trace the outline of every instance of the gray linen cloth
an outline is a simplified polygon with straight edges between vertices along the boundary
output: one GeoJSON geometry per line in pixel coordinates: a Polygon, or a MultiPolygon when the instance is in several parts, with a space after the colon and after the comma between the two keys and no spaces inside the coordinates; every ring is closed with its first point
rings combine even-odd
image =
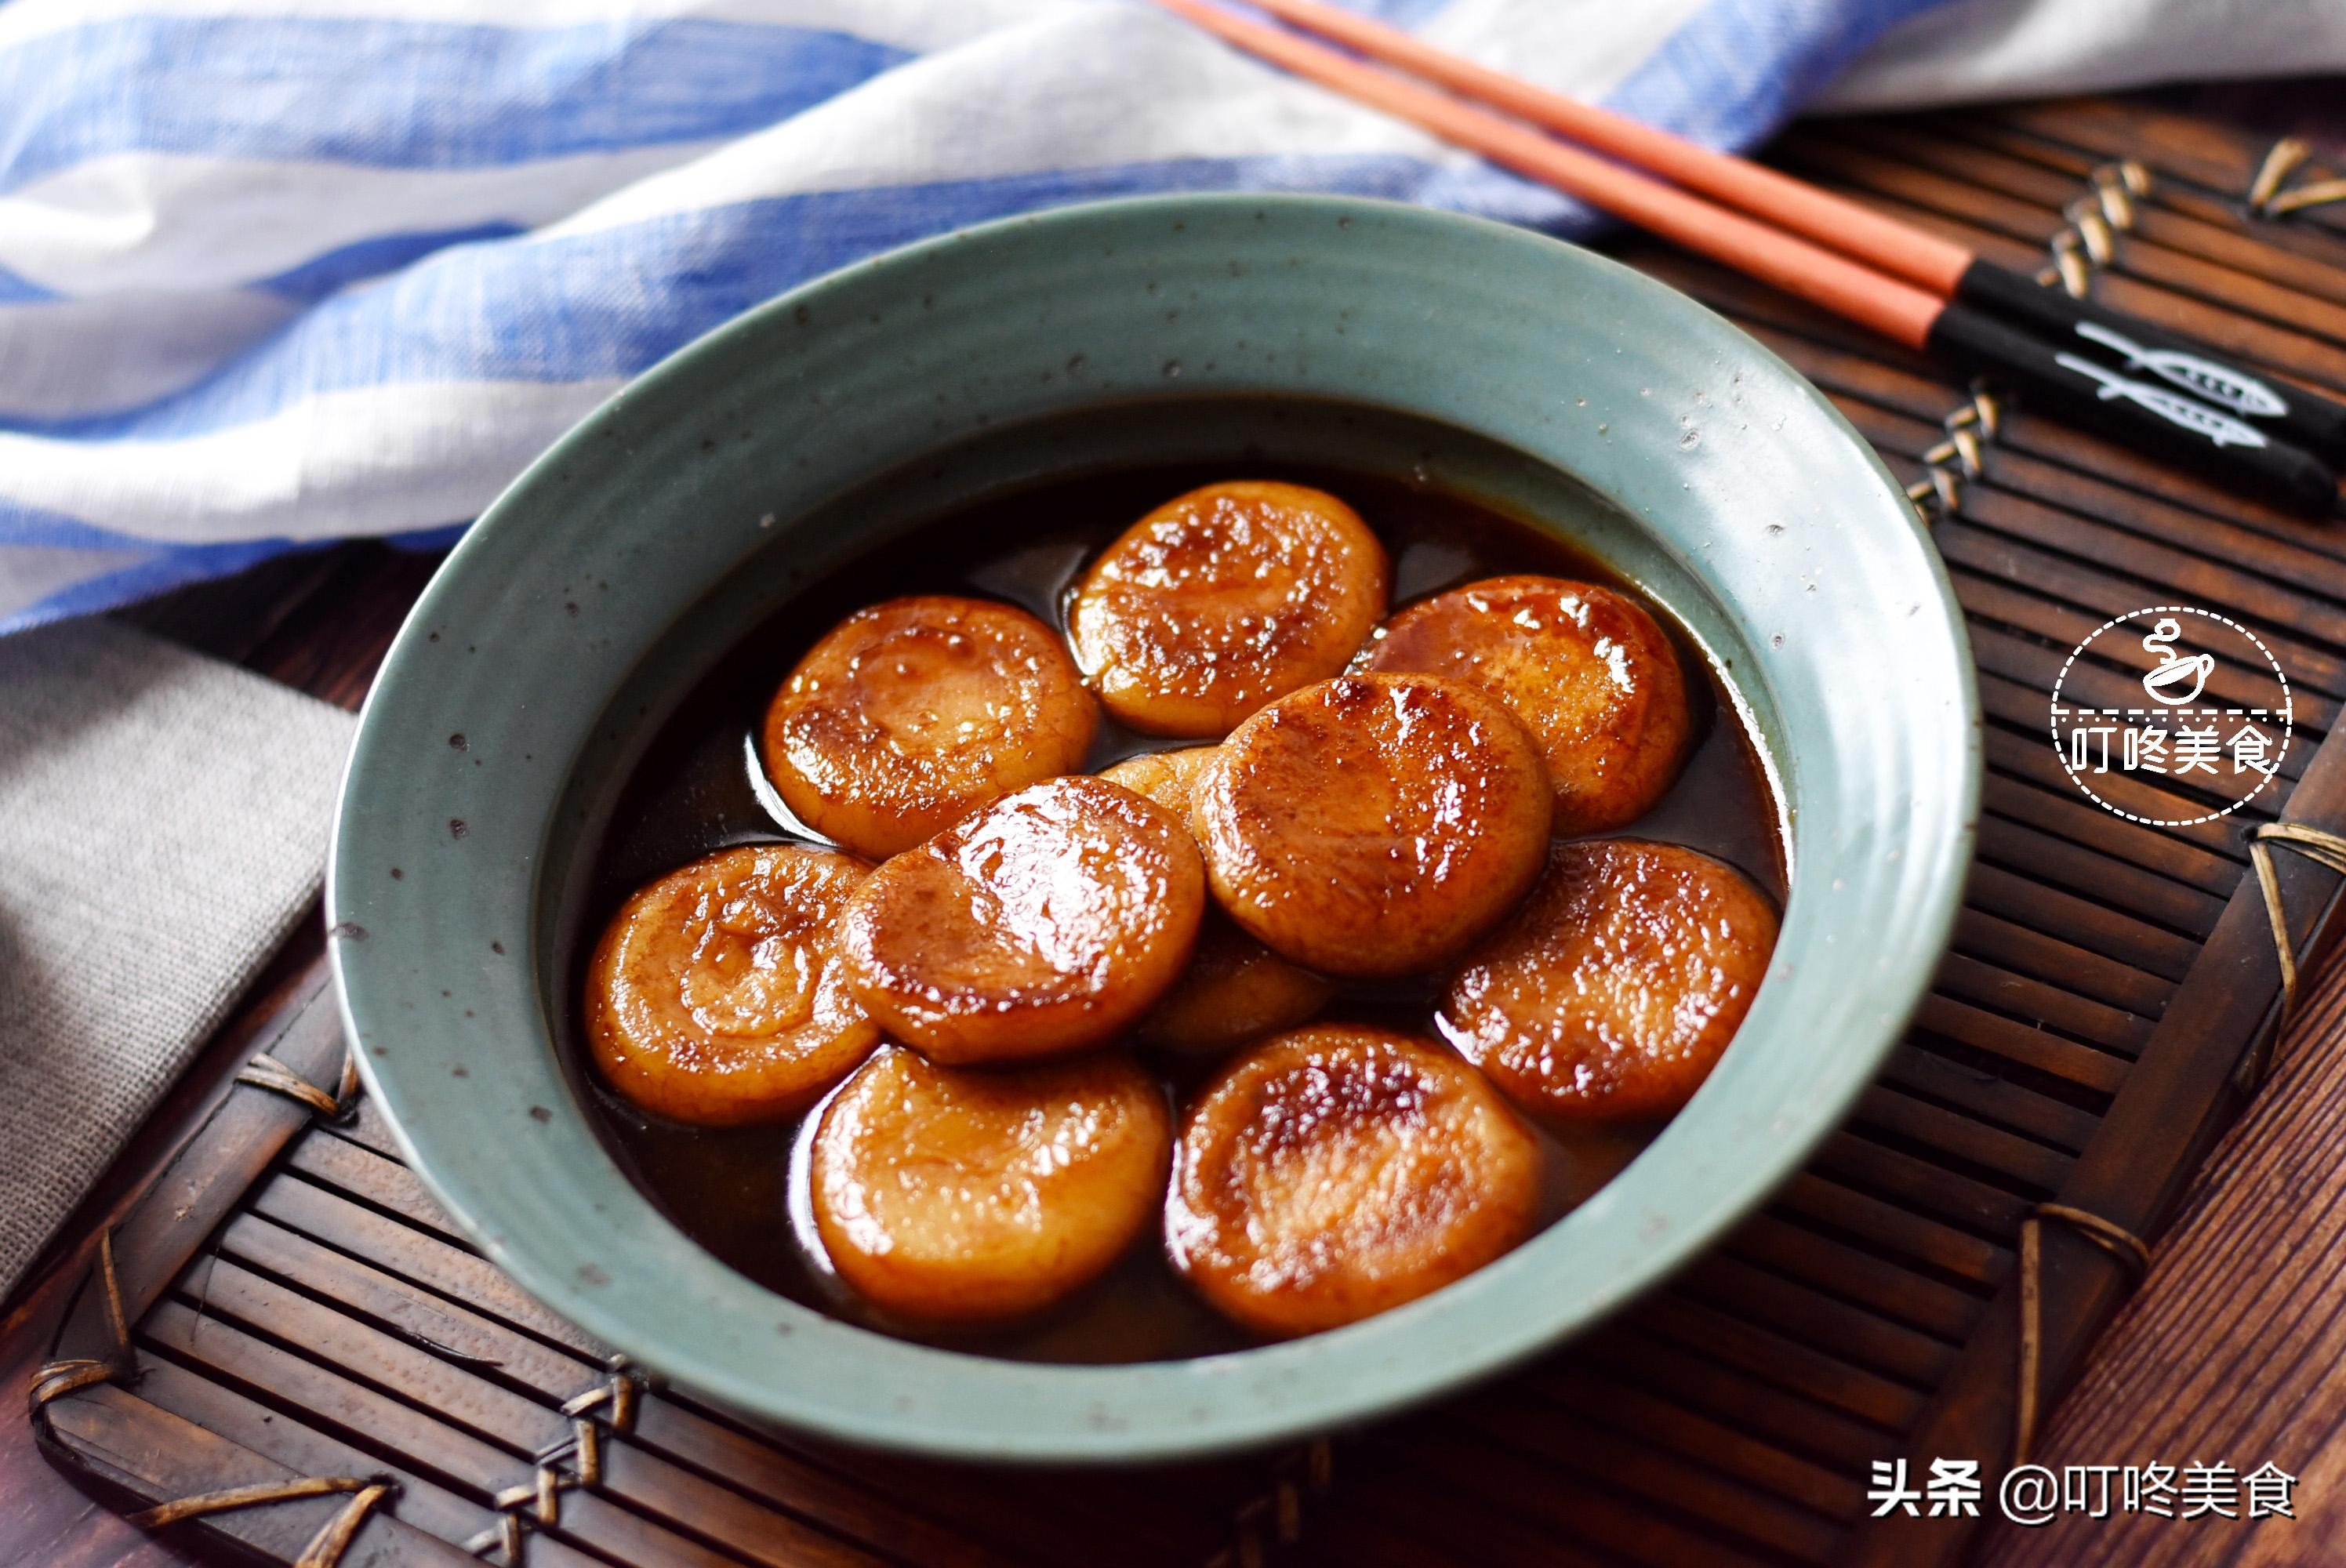
{"type": "Polygon", "coordinates": [[[5,1295],[310,905],[321,880],[334,790],[353,724],[350,715],[261,677],[111,623],[79,621],[0,639],[0,1295],[5,1295]]]}

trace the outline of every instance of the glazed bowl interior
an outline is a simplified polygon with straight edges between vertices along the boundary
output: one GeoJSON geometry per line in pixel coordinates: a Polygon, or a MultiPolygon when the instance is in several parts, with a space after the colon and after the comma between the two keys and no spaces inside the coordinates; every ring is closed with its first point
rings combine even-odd
{"type": "Polygon", "coordinates": [[[1758,1203],[1844,1113],[1923,993],[1957,909],[1978,789],[1976,706],[1961,624],[1937,562],[1896,484],[1823,399],[1760,345],[1679,295],[1601,257],[1499,226],[1352,199],[1170,198],[1073,209],[954,235],[849,269],[749,313],[643,375],[531,467],[459,545],[400,635],[370,700],[345,786],[327,891],[336,976],[362,1070],[423,1177],[494,1260],[542,1299],[617,1349],[740,1411],[855,1441],[952,1455],[1062,1461],[1168,1458],[1324,1430],[1420,1399],[1527,1355],[1624,1304],[1758,1203]],[[877,551],[960,502],[1097,467],[1263,462],[1324,464],[1438,486],[1554,530],[1649,595],[1718,667],[1771,769],[1784,811],[1791,890],[1770,974],[1733,1046],[1691,1104],[1617,1179],[1522,1248],[1427,1298],[1342,1330],[1231,1354],[1130,1366],[1036,1365],[913,1344],[831,1319],[758,1286],[706,1253],[630,1183],[584,1114],[578,1064],[560,1046],[590,864],[627,776],[665,719],[732,646],[831,569],[877,551]]]}

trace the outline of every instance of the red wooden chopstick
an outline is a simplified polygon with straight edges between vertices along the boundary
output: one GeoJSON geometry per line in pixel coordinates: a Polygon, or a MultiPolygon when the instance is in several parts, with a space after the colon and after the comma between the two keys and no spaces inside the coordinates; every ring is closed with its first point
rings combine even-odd
{"type": "Polygon", "coordinates": [[[1943,239],[1776,172],[1531,86],[1434,48],[1392,28],[1311,0],[1257,0],[1262,8],[1509,111],[1503,116],[1294,34],[1198,0],[1156,0],[1156,4],[1255,56],[1372,107],[1422,126],[1443,138],[1902,342],[2001,378],[2076,421],[2310,514],[2326,514],[2337,505],[2338,479],[2326,456],[2346,453],[2346,407],[2291,387],[2283,391],[2193,341],[2035,284],[1943,239]],[[1525,120],[1598,146],[1619,163],[1557,139],[1525,120]]]}
{"type": "Polygon", "coordinates": [[[1394,27],[1315,0],[1249,0],[1255,7],[1512,115],[1888,271],[1942,297],[1952,297],[1976,256],[1959,245],[1738,156],[1711,150],[1657,127],[1545,89],[1430,46],[1394,27]]]}
{"type": "MultiPolygon", "coordinates": [[[[2284,437],[2335,463],[2346,459],[2346,406],[2309,393],[2287,394],[2221,358],[2212,348],[2039,285],[1953,242],[1740,157],[1714,151],[1656,127],[1550,91],[1425,44],[1405,32],[1318,0],[1253,0],[1258,8],[1684,187],[1921,286],[1940,297],[1966,303],[2061,340],[2079,339],[2104,351],[2113,331],[2146,351],[2128,358],[2194,395],[2250,422],[2268,421],[2284,437]],[[2178,355],[2194,361],[2171,377],[2178,355]]],[[[1194,3],[1176,7],[1194,18],[1194,3]]]]}
{"type": "Polygon", "coordinates": [[[1242,17],[1200,0],[1157,0],[1158,4],[1250,52],[1368,105],[1420,125],[1447,140],[1580,199],[1688,249],[1738,269],[1916,349],[1923,349],[1944,302],[1940,296],[1555,139],[1520,122],[1508,120],[1280,29],[1242,17]]]}

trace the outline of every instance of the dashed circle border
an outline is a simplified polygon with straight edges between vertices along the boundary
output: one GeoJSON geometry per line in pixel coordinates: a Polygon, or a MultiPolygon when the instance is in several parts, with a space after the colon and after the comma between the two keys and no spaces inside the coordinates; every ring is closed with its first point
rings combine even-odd
{"type": "Polygon", "coordinates": [[[2252,630],[2228,616],[2193,606],[2162,605],[2137,609],[2106,620],[2078,644],[2065,661],[2052,687],[2047,708],[2058,706],[2060,693],[2072,667],[2092,643],[2111,628],[2146,615],[2188,614],[2222,623],[2244,636],[2264,657],[2280,683],[2283,696],[2284,735],[2271,769],[2251,792],[2222,809],[2182,820],[2157,819],[2136,815],[2106,800],[2082,781],[2070,763],[2059,727],[2048,710],[2048,730],[2056,758],[2071,782],[2092,802],[2113,815],[2141,825],[2158,827],[2185,827],[2221,820],[2256,799],[2278,775],[2293,738],[2293,696],[2280,661],[2252,630]]]}

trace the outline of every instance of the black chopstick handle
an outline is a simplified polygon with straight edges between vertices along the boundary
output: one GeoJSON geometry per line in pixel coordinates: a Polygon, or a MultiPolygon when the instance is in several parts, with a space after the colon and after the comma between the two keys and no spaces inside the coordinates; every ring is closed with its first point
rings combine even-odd
{"type": "Polygon", "coordinates": [[[2106,361],[2086,357],[2060,341],[2034,337],[1979,311],[1951,302],[1933,324],[1928,346],[1936,353],[2019,394],[2024,402],[2311,517],[2329,517],[2338,503],[2338,473],[2310,453],[2158,380],[2137,376],[2106,361]]]}
{"type": "Polygon", "coordinates": [[[2346,463],[2346,404],[2248,369],[2208,344],[2067,293],[1984,260],[1976,260],[1959,280],[1954,299],[1990,315],[1999,316],[2049,340],[2071,345],[2081,356],[2112,364],[2135,379],[2163,382],[2260,431],[2308,451],[2333,465],[2346,463]]]}

